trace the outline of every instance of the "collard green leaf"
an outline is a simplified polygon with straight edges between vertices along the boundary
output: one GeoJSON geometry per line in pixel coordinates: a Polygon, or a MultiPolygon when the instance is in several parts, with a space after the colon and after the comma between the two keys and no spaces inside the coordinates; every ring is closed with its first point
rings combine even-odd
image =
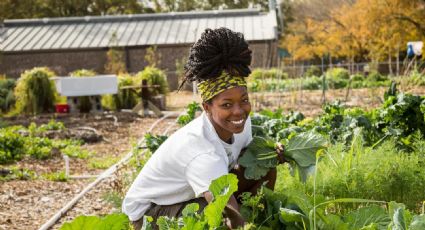
{"type": "Polygon", "coordinates": [[[302,219],[305,218],[305,215],[295,210],[284,208],[280,208],[280,217],[285,223],[292,222],[302,222],[302,219]]]}
{"type": "Polygon", "coordinates": [[[304,132],[306,133],[301,133],[291,138],[285,146],[285,150],[284,155],[287,158],[295,160],[297,164],[302,167],[307,167],[315,164],[316,160],[316,152],[320,149],[324,149],[326,141],[321,135],[310,132],[304,132]]]}
{"type": "Polygon", "coordinates": [[[421,230],[425,229],[425,214],[421,214],[423,215],[418,215],[414,216],[412,221],[408,229],[411,230],[421,230]]]}
{"type": "Polygon", "coordinates": [[[97,229],[97,227],[101,221],[101,220],[99,217],[95,216],[80,216],[76,218],[71,222],[70,222],[63,224],[60,230],[80,230],[93,229],[97,229]]]}
{"type": "Polygon", "coordinates": [[[129,220],[125,214],[111,214],[104,217],[105,218],[100,218],[96,216],[80,216],[74,219],[72,222],[63,224],[60,230],[84,230],[88,229],[107,230],[125,230],[129,229],[129,220]]]}
{"type": "MultiPolygon", "coordinates": [[[[278,162],[274,140],[258,137],[254,137],[243,156],[239,157],[239,164],[245,167],[245,177],[248,179],[255,179],[257,180],[266,175],[270,168],[273,168],[277,166],[278,162]]],[[[298,134],[291,138],[285,146],[285,152],[283,153],[284,157],[297,167],[304,180],[307,176],[308,172],[312,165],[315,165],[316,157],[316,152],[320,149],[324,149],[326,141],[320,134],[318,134],[311,131],[309,132],[298,134]]]]}
{"type": "Polygon", "coordinates": [[[125,230],[129,229],[129,222],[128,217],[124,214],[110,214],[103,218],[99,224],[98,230],[99,229],[106,230],[125,230]]]}
{"type": "Polygon", "coordinates": [[[344,222],[348,223],[350,229],[354,230],[355,229],[361,229],[365,227],[369,226],[373,224],[380,229],[384,229],[387,227],[391,220],[385,210],[381,207],[375,205],[373,206],[363,207],[349,213],[344,217],[344,222]]]}
{"type": "Polygon", "coordinates": [[[235,174],[228,174],[222,176],[215,180],[213,180],[208,190],[213,194],[213,201],[205,208],[204,213],[207,220],[210,228],[215,228],[221,225],[222,219],[222,213],[230,197],[233,193],[237,191],[238,185],[237,187],[238,180],[235,174]]]}

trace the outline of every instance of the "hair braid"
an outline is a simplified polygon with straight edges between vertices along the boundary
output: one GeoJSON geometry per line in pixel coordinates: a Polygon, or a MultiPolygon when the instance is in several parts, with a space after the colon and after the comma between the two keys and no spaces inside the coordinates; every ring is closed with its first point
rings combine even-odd
{"type": "Polygon", "coordinates": [[[185,77],[179,88],[180,89],[186,81],[202,81],[219,77],[224,70],[229,74],[242,77],[247,77],[251,72],[249,67],[252,58],[251,55],[252,51],[249,49],[248,44],[245,40],[242,33],[234,32],[226,28],[220,28],[218,29],[206,29],[202,34],[200,39],[194,44],[192,46],[189,53],[189,59],[184,67],[185,71],[185,77]]]}

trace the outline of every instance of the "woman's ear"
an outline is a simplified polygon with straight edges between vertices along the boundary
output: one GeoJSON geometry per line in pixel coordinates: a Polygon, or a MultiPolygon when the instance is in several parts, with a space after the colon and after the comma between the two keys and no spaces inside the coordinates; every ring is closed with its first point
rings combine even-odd
{"type": "Polygon", "coordinates": [[[210,114],[211,105],[207,103],[203,102],[202,105],[202,106],[204,110],[207,114],[210,114]]]}

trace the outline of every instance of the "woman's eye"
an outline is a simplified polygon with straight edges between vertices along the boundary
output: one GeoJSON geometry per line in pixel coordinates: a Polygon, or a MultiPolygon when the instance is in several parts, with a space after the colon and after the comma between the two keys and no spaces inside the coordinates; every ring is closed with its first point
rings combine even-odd
{"type": "Polygon", "coordinates": [[[226,103],[222,105],[222,107],[229,108],[231,107],[231,104],[230,103],[226,103]]]}
{"type": "Polygon", "coordinates": [[[249,101],[249,99],[244,99],[243,102],[248,103],[249,101]]]}

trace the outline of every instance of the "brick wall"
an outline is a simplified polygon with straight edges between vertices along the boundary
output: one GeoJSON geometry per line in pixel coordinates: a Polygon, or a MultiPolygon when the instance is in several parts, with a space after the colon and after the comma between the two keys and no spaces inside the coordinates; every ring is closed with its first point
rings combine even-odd
{"type": "MultiPolygon", "coordinates": [[[[99,73],[104,73],[104,68],[106,61],[106,55],[107,49],[100,49],[96,50],[82,50],[64,51],[9,53],[2,53],[0,57],[0,74],[6,74],[7,76],[17,78],[24,71],[35,67],[46,66],[50,68],[60,76],[65,76],[77,69],[91,69],[99,73]]],[[[167,72],[167,77],[171,90],[178,88],[178,80],[175,73],[176,67],[176,61],[188,56],[190,45],[179,45],[177,46],[164,46],[158,47],[157,51],[160,55],[161,59],[159,67],[167,72]]],[[[276,40],[271,42],[261,42],[251,43],[249,47],[253,50],[252,68],[276,66],[277,60],[276,56],[277,44],[276,40]]],[[[124,49],[128,71],[134,73],[141,71],[148,64],[144,59],[147,47],[129,47],[124,49]]]]}

